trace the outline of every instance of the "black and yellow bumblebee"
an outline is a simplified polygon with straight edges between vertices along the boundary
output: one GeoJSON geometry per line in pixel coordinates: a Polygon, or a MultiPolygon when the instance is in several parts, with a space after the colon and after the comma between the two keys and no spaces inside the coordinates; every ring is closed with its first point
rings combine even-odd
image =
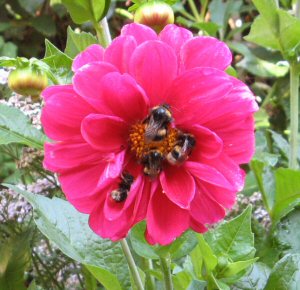
{"type": "Polygon", "coordinates": [[[125,201],[128,195],[128,193],[130,190],[131,186],[134,181],[134,177],[129,173],[127,172],[123,172],[121,175],[121,181],[120,181],[118,189],[112,191],[111,193],[111,197],[114,201],[118,202],[122,202],[125,201]]]}

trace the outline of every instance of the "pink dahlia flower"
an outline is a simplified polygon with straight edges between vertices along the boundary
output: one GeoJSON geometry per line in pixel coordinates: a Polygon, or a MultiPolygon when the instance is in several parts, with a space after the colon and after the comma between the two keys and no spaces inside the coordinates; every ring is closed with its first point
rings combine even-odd
{"type": "Polygon", "coordinates": [[[58,174],[62,189],[68,199],[79,211],[90,215],[89,225],[100,237],[118,240],[126,236],[132,226],[142,220],[147,222],[146,238],[150,244],[158,243],[164,245],[171,242],[189,228],[199,232],[207,231],[206,226],[225,218],[225,208],[231,208],[235,201],[236,192],[242,189],[244,181],[244,173],[238,165],[249,162],[254,152],[254,128],[253,113],[257,108],[253,95],[245,84],[223,72],[231,64],[232,56],[226,44],[211,37],[193,37],[192,32],[174,25],[169,25],[158,35],[152,30],[143,25],[131,24],[125,26],[119,35],[106,50],[98,45],[92,45],[76,57],[73,63],[74,76],[72,84],[52,86],[43,91],[45,105],[42,115],[42,121],[46,134],[55,142],[45,144],[44,167],[58,174]]]}

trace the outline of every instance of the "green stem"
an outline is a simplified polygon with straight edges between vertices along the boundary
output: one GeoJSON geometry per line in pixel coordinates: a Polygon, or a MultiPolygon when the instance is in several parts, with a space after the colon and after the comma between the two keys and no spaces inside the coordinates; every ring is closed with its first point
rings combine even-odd
{"type": "Polygon", "coordinates": [[[111,42],[111,37],[108,26],[106,17],[99,22],[94,22],[93,24],[95,31],[96,29],[97,37],[99,42],[103,47],[107,47],[111,42]]]}
{"type": "Polygon", "coordinates": [[[172,279],[170,266],[171,264],[171,260],[170,255],[167,257],[161,257],[160,259],[160,263],[164,278],[165,288],[165,290],[173,290],[173,284],[172,279]]]}
{"type": "Polygon", "coordinates": [[[197,21],[197,22],[201,22],[201,17],[194,2],[194,0],[188,0],[189,5],[193,14],[197,21]]]}
{"type": "Polygon", "coordinates": [[[295,12],[295,16],[298,18],[300,18],[300,0],[298,0],[296,3],[295,12]]]}
{"type": "Polygon", "coordinates": [[[208,0],[205,0],[205,1],[201,8],[201,15],[200,15],[203,22],[204,22],[205,18],[205,16],[208,4],[208,0]]]}
{"type": "Polygon", "coordinates": [[[299,108],[299,72],[297,67],[297,63],[290,63],[290,150],[289,167],[293,169],[297,169],[298,165],[297,163],[298,141],[298,130],[299,108]]]}
{"type": "Polygon", "coordinates": [[[149,290],[155,290],[155,280],[153,276],[148,272],[151,270],[153,270],[153,263],[151,259],[148,259],[144,258],[144,269],[146,273],[146,289],[149,290]]]}
{"type": "Polygon", "coordinates": [[[129,267],[133,278],[137,289],[140,290],[144,290],[144,287],[140,276],[136,265],[132,255],[129,247],[127,243],[126,239],[122,239],[120,242],[125,256],[129,267]]]}

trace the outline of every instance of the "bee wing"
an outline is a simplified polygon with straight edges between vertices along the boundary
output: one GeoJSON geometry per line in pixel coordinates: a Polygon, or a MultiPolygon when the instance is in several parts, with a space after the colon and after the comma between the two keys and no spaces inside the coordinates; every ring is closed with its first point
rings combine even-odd
{"type": "Polygon", "coordinates": [[[145,140],[149,142],[153,140],[157,134],[160,128],[160,123],[154,121],[151,117],[146,127],[145,132],[145,140]]]}

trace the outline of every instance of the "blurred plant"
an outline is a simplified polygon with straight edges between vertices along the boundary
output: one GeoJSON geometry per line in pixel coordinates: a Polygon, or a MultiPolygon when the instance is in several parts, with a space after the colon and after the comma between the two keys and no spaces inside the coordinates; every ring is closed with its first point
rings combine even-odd
{"type": "MultiPolygon", "coordinates": [[[[145,226],[142,222],[132,230],[129,240],[146,289],[161,289],[163,285],[161,266],[171,269],[169,275],[175,289],[223,289],[246,290],[297,289],[299,282],[299,237],[300,171],[295,168],[300,158],[300,148],[287,142],[291,132],[296,132],[295,115],[296,103],[290,104],[290,95],[296,101],[299,64],[299,21],[294,17],[299,15],[300,8],[299,1],[291,0],[248,0],[188,0],[184,1],[164,1],[172,6],[175,14],[175,22],[191,29],[195,34],[214,36],[226,42],[234,53],[234,62],[228,73],[236,75],[250,85],[260,106],[260,110],[256,115],[256,153],[250,164],[243,166],[247,173],[245,189],[238,195],[237,205],[229,216],[231,220],[211,229],[203,236],[188,232],[168,247],[148,246],[143,235],[145,226]],[[253,215],[249,207],[243,211],[247,204],[253,204],[253,215]],[[291,118],[294,126],[290,129],[289,125],[291,118]],[[288,169],[289,162],[294,169],[288,169]]],[[[102,285],[108,289],[129,289],[132,281],[120,246],[97,237],[89,230],[85,216],[77,212],[64,201],[55,176],[43,170],[41,165],[43,145],[46,138],[41,130],[39,118],[42,102],[32,103],[31,99],[10,92],[6,85],[8,73],[16,65],[11,61],[10,68],[0,69],[0,178],[2,182],[18,185],[15,190],[0,188],[0,289],[7,289],[7,280],[14,289],[23,289],[28,286],[32,289],[102,289],[102,285]],[[29,202],[15,192],[21,192],[29,202]]],[[[89,6],[80,4],[87,1],[40,0],[1,0],[0,5],[0,54],[16,60],[16,54],[30,58],[46,56],[41,60],[36,60],[43,68],[51,83],[63,84],[70,83],[72,76],[71,69],[73,58],[89,45],[100,41],[104,44],[109,40],[102,37],[107,26],[98,23],[109,8],[107,2],[89,6]],[[43,49],[44,37],[49,38],[43,49]],[[67,8],[71,14],[74,24],[67,12],[67,8]],[[97,38],[92,34],[94,27],[97,38]]],[[[133,20],[133,15],[127,11],[130,1],[112,1],[108,15],[111,33],[117,36],[123,24],[133,20]]],[[[132,1],[131,11],[138,9],[145,1],[132,1]]],[[[2,67],[8,65],[7,58],[1,60],[2,67]]]]}

